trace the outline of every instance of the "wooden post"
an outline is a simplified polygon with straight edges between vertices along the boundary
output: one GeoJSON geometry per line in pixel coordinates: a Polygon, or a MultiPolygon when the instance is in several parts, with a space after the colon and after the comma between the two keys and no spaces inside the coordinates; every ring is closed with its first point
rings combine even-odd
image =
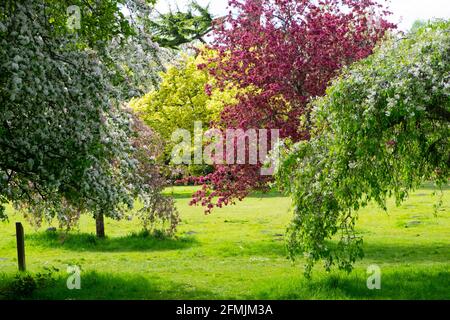
{"type": "Polygon", "coordinates": [[[18,263],[19,271],[24,271],[26,270],[25,257],[25,253],[24,234],[24,230],[22,225],[20,222],[16,222],[16,233],[17,247],[18,263]]]}

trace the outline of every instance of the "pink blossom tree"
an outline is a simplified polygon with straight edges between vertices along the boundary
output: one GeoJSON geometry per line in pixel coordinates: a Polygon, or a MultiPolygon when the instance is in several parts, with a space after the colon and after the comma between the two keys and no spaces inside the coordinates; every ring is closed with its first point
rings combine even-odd
{"type": "MultiPolygon", "coordinates": [[[[224,89],[230,82],[242,89],[238,96],[239,104],[225,107],[219,120],[214,125],[219,128],[255,129],[280,129],[280,139],[289,138],[294,141],[309,139],[309,131],[300,129],[301,118],[309,116],[308,103],[311,98],[323,95],[330,80],[337,75],[340,69],[371,54],[376,43],[390,29],[396,27],[385,19],[390,14],[384,5],[374,0],[230,0],[230,13],[215,26],[213,48],[219,52],[218,56],[208,65],[210,73],[217,79],[217,86],[224,89]]],[[[203,184],[203,188],[194,194],[191,204],[202,204],[208,213],[212,208],[234,203],[236,199],[241,200],[253,190],[266,190],[272,177],[260,175],[261,162],[257,165],[216,165],[214,173],[195,179],[198,183],[203,184]]]]}

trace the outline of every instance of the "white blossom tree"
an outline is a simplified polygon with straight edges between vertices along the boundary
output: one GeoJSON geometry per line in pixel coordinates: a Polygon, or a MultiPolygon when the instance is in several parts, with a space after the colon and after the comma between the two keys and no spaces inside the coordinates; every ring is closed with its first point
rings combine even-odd
{"type": "Polygon", "coordinates": [[[144,220],[154,222],[156,218],[166,223],[166,231],[173,232],[179,218],[171,200],[160,195],[164,182],[158,175],[157,167],[149,167],[153,154],[148,150],[153,141],[142,141],[154,138],[123,106],[124,101],[145,91],[155,82],[157,72],[161,70],[161,49],[150,41],[144,30],[139,30],[139,19],[148,18],[153,5],[147,1],[92,1],[9,0],[0,2],[0,218],[7,219],[3,204],[10,202],[22,210],[33,222],[39,223],[44,219],[58,218],[62,225],[69,226],[84,212],[92,213],[97,220],[97,235],[104,236],[103,215],[120,220],[138,199],[144,204],[140,212],[144,220]],[[74,29],[67,22],[67,8],[75,3],[82,13],[79,29],[74,29]],[[125,5],[131,15],[125,16],[122,12],[125,5]]]}
{"type": "Polygon", "coordinates": [[[405,36],[391,36],[376,49],[373,55],[344,70],[341,76],[334,80],[324,96],[311,103],[313,110],[311,119],[304,119],[304,125],[312,130],[311,141],[292,144],[286,144],[282,151],[276,175],[278,182],[293,199],[293,219],[289,229],[288,245],[292,257],[299,253],[305,254],[307,260],[306,270],[308,275],[314,263],[323,260],[327,269],[335,265],[350,272],[355,260],[362,257],[362,235],[355,230],[358,214],[358,209],[373,201],[386,210],[386,198],[394,196],[398,205],[407,198],[410,192],[426,181],[432,181],[440,188],[449,182],[450,166],[450,21],[438,21],[421,26],[405,36]]]}

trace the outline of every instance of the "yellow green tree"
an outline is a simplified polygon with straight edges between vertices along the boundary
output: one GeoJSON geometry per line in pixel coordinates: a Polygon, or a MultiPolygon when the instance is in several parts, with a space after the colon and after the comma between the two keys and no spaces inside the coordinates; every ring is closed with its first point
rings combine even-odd
{"type": "MultiPolygon", "coordinates": [[[[225,90],[213,89],[215,80],[209,73],[208,59],[215,55],[214,51],[202,49],[197,56],[184,55],[164,72],[160,74],[161,82],[158,88],[151,91],[139,99],[133,99],[130,103],[131,108],[137,112],[147,125],[160,135],[165,144],[164,162],[169,163],[172,149],[175,143],[171,141],[172,133],[178,129],[188,130],[194,137],[194,122],[201,121],[205,131],[217,119],[224,106],[237,103],[236,97],[237,89],[230,84],[225,90]]],[[[192,174],[203,172],[207,166],[191,166],[190,170],[192,174]]]]}

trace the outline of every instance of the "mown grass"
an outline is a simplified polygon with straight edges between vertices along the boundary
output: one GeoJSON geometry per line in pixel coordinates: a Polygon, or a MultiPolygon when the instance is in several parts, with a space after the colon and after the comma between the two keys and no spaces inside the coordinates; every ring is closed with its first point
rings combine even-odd
{"type": "MultiPolygon", "coordinates": [[[[79,229],[68,234],[45,232],[46,226],[36,232],[25,222],[27,265],[29,272],[41,272],[44,268],[53,267],[59,269],[51,285],[40,287],[28,298],[37,299],[450,299],[450,189],[445,189],[442,207],[435,213],[433,207],[438,199],[426,185],[412,195],[402,206],[397,208],[390,201],[388,214],[373,205],[361,210],[358,229],[364,236],[365,258],[357,263],[351,274],[335,271],[327,274],[320,265],[316,267],[311,280],[304,279],[301,259],[293,263],[287,259],[284,238],[285,228],[291,217],[289,211],[290,200],[277,193],[251,196],[237,205],[219,210],[210,215],[204,215],[201,208],[188,206],[192,187],[176,187],[166,191],[174,195],[183,220],[175,239],[159,239],[140,232],[139,221],[106,221],[107,239],[97,240],[93,234],[95,225],[90,217],[82,217],[79,229]],[[373,264],[379,265],[382,271],[381,290],[369,290],[366,285],[366,268],[373,264]],[[66,284],[68,264],[81,266],[81,290],[68,290],[66,284]]],[[[10,223],[0,223],[0,299],[8,297],[5,293],[16,273],[14,222],[24,220],[10,210],[10,223]]]]}

